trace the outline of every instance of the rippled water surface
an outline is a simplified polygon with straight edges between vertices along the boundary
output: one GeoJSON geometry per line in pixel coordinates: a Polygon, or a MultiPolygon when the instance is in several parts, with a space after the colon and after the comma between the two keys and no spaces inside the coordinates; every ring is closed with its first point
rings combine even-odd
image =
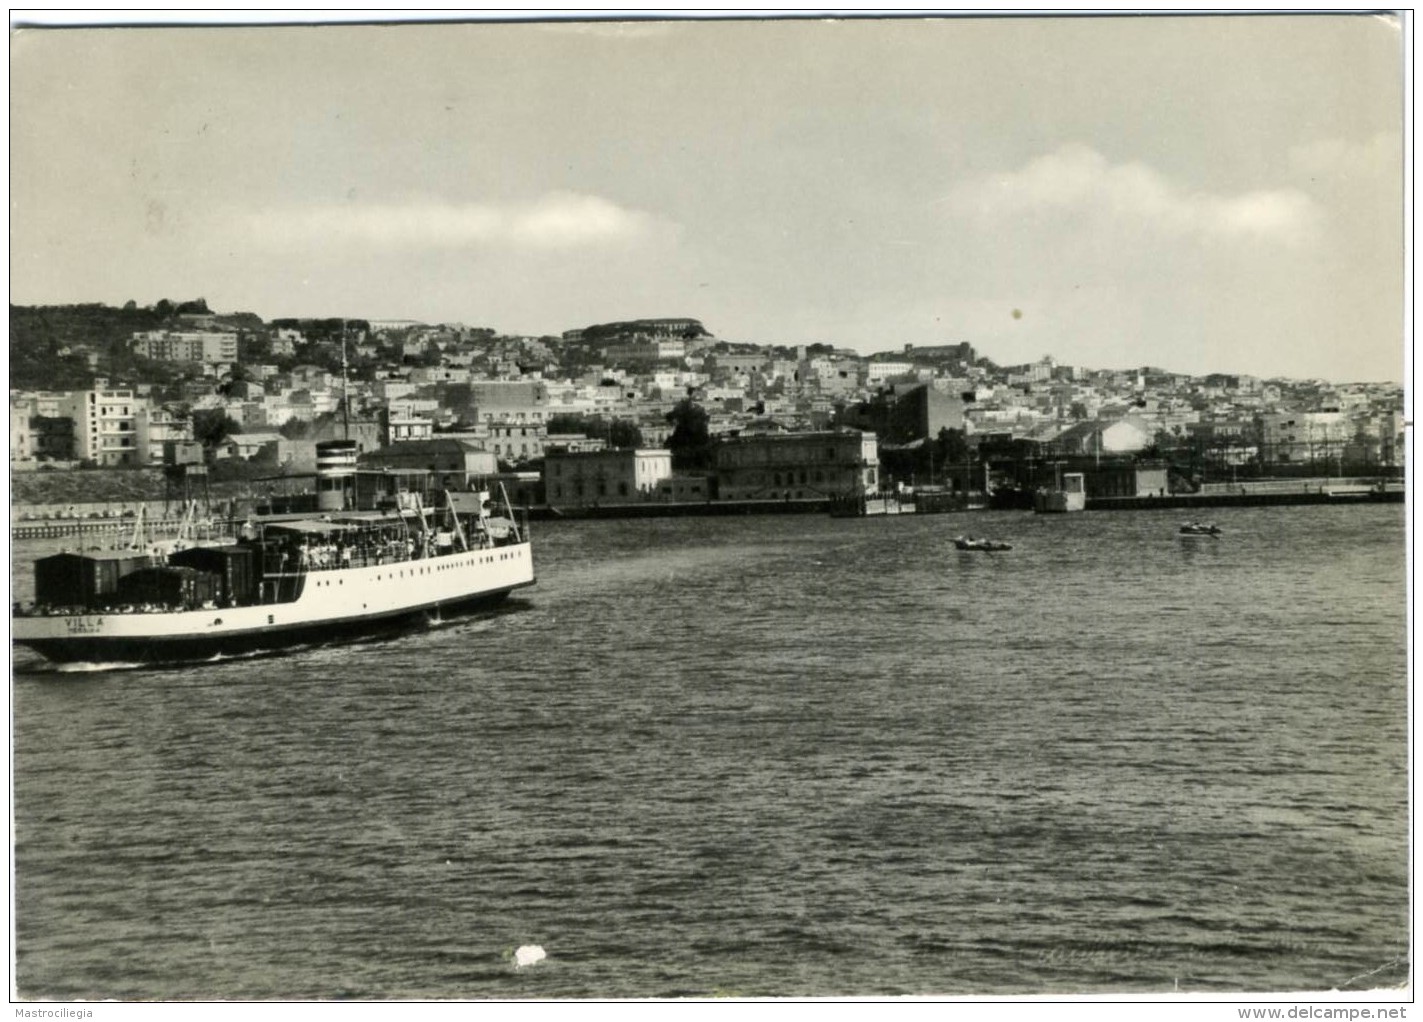
{"type": "Polygon", "coordinates": [[[1408,977],[1407,723],[1404,510],[1396,505],[1221,511],[1224,538],[1177,538],[1175,513],[984,514],[848,520],[803,516],[544,524],[535,530],[537,583],[495,615],[459,620],[399,639],[179,669],[55,671],[16,651],[13,708],[16,970],[21,996],[143,998],[446,998],[1064,993],[1353,989],[1399,984],[1408,977]],[[1012,542],[1008,554],[960,554],[950,539],[963,530],[1012,542]],[[514,969],[512,949],[540,943],[549,957],[534,968],[514,969]]]}

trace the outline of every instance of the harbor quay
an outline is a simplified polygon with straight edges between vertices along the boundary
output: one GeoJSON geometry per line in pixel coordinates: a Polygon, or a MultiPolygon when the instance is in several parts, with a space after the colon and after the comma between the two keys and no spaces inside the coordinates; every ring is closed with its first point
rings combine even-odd
{"type": "MultiPolygon", "coordinates": [[[[1318,477],[1295,479],[1258,479],[1236,484],[1207,484],[1197,493],[1164,493],[1129,496],[1088,496],[1084,504],[1087,511],[1116,511],[1288,506],[1374,502],[1405,502],[1407,489],[1402,481],[1381,481],[1367,478],[1318,477]]],[[[633,501],[596,501],[585,504],[553,505],[539,501],[520,504],[532,521],[587,520],[706,516],[727,517],[756,515],[823,514],[838,511],[833,497],[806,497],[633,501]]],[[[115,537],[133,529],[138,512],[145,512],[144,530],[155,538],[178,534],[183,517],[165,511],[162,502],[96,502],[80,505],[12,505],[10,531],[12,539],[58,538],[76,536],[115,537]]],[[[991,496],[979,491],[957,492],[923,488],[872,498],[865,509],[848,517],[889,513],[966,513],[989,508],[991,496]]],[[[238,528],[244,516],[234,513],[234,502],[224,501],[207,513],[203,524],[219,535],[238,528]]]]}

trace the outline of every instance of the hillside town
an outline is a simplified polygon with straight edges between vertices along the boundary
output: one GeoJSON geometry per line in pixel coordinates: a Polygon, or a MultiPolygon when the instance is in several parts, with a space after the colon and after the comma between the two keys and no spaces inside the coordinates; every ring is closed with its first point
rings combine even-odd
{"type": "Polygon", "coordinates": [[[1029,364],[999,365],[967,342],[928,347],[903,344],[870,356],[824,344],[755,345],[720,339],[693,318],[642,319],[570,329],[559,336],[510,336],[467,324],[346,319],[262,321],[252,314],[216,315],[201,301],[124,312],[148,328],[126,331],[120,310],[84,306],[103,326],[79,331],[54,309],[12,309],[11,472],[209,466],[215,474],[298,479],[314,473],[318,442],[353,440],[363,468],[503,476],[523,483],[523,500],[555,506],[652,500],[807,499],[912,486],[981,491],[1033,483],[1023,468],[1063,461],[1155,463],[1173,493],[1212,481],[1285,476],[1399,476],[1405,459],[1402,385],[1273,379],[1221,373],[1195,376],[1156,367],[1101,369],[1060,363],[1049,354],[1029,364]],[[45,371],[80,386],[41,389],[45,371]]]}

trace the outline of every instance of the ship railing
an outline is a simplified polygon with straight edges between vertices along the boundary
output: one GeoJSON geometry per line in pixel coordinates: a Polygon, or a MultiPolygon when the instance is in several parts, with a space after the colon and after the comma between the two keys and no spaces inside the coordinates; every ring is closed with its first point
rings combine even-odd
{"type": "MultiPolygon", "coordinates": [[[[396,541],[370,546],[347,547],[337,551],[309,550],[304,561],[299,554],[294,558],[289,552],[286,557],[269,552],[264,559],[263,576],[270,579],[299,577],[306,574],[327,571],[381,566],[454,555],[463,551],[455,546],[439,546],[432,537],[428,543],[411,545],[405,542],[396,541]]],[[[508,538],[499,539],[480,532],[489,539],[487,543],[471,543],[469,550],[518,542],[512,532],[508,538]]]]}

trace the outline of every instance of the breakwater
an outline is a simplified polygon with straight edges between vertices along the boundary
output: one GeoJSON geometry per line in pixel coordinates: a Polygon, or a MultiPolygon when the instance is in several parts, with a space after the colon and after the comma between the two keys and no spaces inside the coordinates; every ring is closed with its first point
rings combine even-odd
{"type": "Polygon", "coordinates": [[[1354,503],[1403,503],[1407,497],[1402,487],[1397,489],[1366,491],[1250,492],[1182,494],[1128,497],[1087,497],[1085,510],[1144,510],[1321,505],[1340,505],[1354,503]]]}

